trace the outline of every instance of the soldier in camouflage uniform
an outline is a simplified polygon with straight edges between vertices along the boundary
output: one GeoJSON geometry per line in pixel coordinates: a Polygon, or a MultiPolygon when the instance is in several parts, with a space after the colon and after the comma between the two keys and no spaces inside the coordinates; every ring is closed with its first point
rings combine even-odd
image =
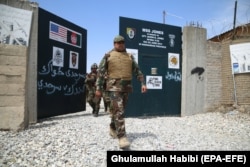
{"type": "Polygon", "coordinates": [[[133,73],[141,83],[141,89],[142,93],[146,92],[147,88],[145,84],[143,74],[140,70],[138,65],[131,54],[128,54],[126,51],[124,38],[119,35],[114,38],[114,48],[104,56],[100,63],[99,67],[98,76],[96,84],[96,96],[101,97],[103,89],[103,85],[105,81],[105,74],[107,74],[106,86],[106,90],[109,94],[110,100],[111,100],[110,107],[111,120],[110,127],[110,135],[114,138],[119,138],[119,147],[123,149],[129,147],[130,144],[126,136],[125,126],[124,113],[128,98],[128,94],[132,92],[132,84],[131,82],[133,73]]]}
{"type": "Polygon", "coordinates": [[[95,83],[97,78],[97,71],[98,67],[96,63],[94,63],[91,67],[91,72],[88,74],[86,76],[85,82],[88,94],[87,92],[87,101],[92,108],[93,109],[92,114],[96,117],[97,117],[99,112],[100,106],[100,102],[101,98],[99,98],[95,97],[95,93],[96,89],[95,83]]]}

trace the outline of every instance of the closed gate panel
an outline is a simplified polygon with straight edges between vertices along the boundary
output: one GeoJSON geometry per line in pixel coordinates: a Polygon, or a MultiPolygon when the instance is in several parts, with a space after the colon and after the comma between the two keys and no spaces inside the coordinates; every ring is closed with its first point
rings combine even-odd
{"type": "Polygon", "coordinates": [[[133,19],[120,17],[120,34],[125,37],[126,48],[128,52],[132,53],[139,65],[145,77],[148,90],[146,94],[141,94],[141,86],[134,76],[133,80],[133,93],[130,94],[125,114],[129,117],[138,116],[180,115],[181,111],[181,39],[181,28],[179,27],[156,23],[133,19]]]}

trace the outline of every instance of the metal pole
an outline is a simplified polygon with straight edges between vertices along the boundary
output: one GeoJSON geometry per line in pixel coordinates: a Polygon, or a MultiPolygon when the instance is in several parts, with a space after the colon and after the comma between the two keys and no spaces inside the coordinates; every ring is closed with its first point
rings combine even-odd
{"type": "MultiPolygon", "coordinates": [[[[233,31],[233,40],[235,37],[236,32],[235,29],[236,20],[237,6],[237,0],[235,1],[235,5],[234,16],[233,31]]],[[[237,106],[237,98],[236,87],[234,73],[231,75],[233,75],[234,89],[234,99],[237,106]]]]}
{"type": "Polygon", "coordinates": [[[235,81],[234,74],[232,74],[233,78],[234,88],[234,96],[235,104],[238,105],[237,103],[237,99],[236,86],[235,81]]]}
{"type": "Polygon", "coordinates": [[[163,24],[165,24],[165,17],[166,13],[164,9],[163,14],[163,24]]]}
{"type": "Polygon", "coordinates": [[[233,30],[233,40],[235,37],[235,32],[236,34],[235,28],[236,20],[237,6],[237,0],[235,2],[234,16],[233,30]]]}

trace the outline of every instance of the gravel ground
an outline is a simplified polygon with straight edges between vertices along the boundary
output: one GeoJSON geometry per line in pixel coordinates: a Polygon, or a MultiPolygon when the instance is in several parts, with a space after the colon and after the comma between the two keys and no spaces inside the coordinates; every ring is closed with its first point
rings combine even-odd
{"type": "MultiPolygon", "coordinates": [[[[100,111],[99,117],[93,117],[87,104],[87,111],[53,117],[41,120],[36,124],[32,125],[27,129],[20,132],[0,131],[0,166],[3,167],[80,167],[106,167],[106,150],[119,150],[117,139],[112,139],[109,135],[109,124],[110,120],[109,115],[103,112],[103,106],[100,111]]],[[[183,117],[162,117],[140,118],[126,118],[126,124],[127,136],[131,143],[130,150],[250,150],[250,115],[236,111],[231,111],[226,113],[213,112],[183,117]]]]}

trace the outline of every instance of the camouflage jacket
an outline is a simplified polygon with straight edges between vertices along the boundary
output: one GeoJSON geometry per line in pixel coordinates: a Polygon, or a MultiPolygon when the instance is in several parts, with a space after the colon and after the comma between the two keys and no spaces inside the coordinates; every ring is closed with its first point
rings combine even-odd
{"type": "MultiPolygon", "coordinates": [[[[106,88],[106,91],[113,91],[128,92],[132,92],[132,84],[131,80],[125,80],[119,79],[109,78],[109,73],[108,69],[110,53],[112,51],[114,51],[114,49],[112,50],[106,54],[105,54],[100,63],[99,66],[96,84],[96,89],[102,91],[103,91],[104,88],[106,88]]],[[[131,54],[132,60],[132,72],[137,78],[140,81],[142,85],[146,83],[144,83],[144,78],[143,74],[139,68],[139,67],[133,56],[131,54]]]]}
{"type": "Polygon", "coordinates": [[[95,85],[97,77],[97,74],[93,72],[90,72],[90,73],[86,75],[85,84],[88,91],[95,91],[95,85]]]}

